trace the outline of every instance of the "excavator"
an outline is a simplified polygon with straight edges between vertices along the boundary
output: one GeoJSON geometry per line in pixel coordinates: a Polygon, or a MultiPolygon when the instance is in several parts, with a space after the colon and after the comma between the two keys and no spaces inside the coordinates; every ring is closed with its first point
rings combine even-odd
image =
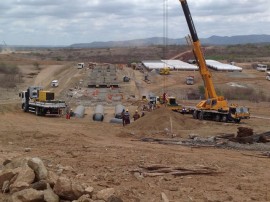
{"type": "Polygon", "coordinates": [[[199,67],[199,71],[202,77],[204,83],[205,95],[206,100],[203,100],[197,104],[194,110],[193,114],[193,118],[202,120],[206,119],[209,120],[227,122],[232,122],[239,123],[242,119],[246,119],[250,118],[249,108],[233,104],[229,105],[226,99],[222,96],[218,96],[215,89],[212,79],[212,76],[206,64],[205,58],[201,48],[201,44],[198,37],[192,18],[188,5],[186,0],[179,0],[181,4],[186,20],[191,36],[192,41],[193,51],[195,58],[199,67]]]}

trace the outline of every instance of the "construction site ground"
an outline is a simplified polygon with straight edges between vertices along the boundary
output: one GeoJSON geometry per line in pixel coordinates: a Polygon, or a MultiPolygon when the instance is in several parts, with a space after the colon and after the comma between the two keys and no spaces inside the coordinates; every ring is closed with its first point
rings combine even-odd
{"type": "MultiPolygon", "coordinates": [[[[1,59],[17,63],[22,71],[23,77],[23,82],[13,89],[1,89],[0,100],[0,164],[6,159],[29,156],[41,158],[49,170],[56,171],[59,164],[73,169],[64,170],[64,174],[77,181],[91,185],[97,191],[106,188],[114,188],[118,196],[125,202],[149,202],[166,201],[166,196],[170,202],[195,201],[238,201],[270,201],[270,175],[269,171],[270,159],[260,155],[262,151],[270,152],[270,143],[259,143],[231,148],[222,148],[199,146],[186,146],[174,144],[160,144],[153,142],[143,142],[140,138],[183,139],[193,135],[206,138],[224,134],[236,133],[239,126],[252,128],[255,133],[262,133],[270,130],[270,102],[234,101],[238,104],[248,106],[251,112],[251,120],[242,120],[240,124],[193,120],[191,115],[184,115],[169,111],[164,108],[150,112],[146,112],[145,116],[125,127],[120,124],[113,124],[109,122],[114,115],[115,105],[120,103],[129,108],[132,114],[144,104],[140,99],[142,95],[152,92],[156,94],[163,92],[164,88],[178,98],[178,102],[185,105],[194,106],[199,100],[185,100],[185,93],[191,88],[197,89],[202,83],[201,78],[198,72],[179,71],[165,77],[149,72],[150,83],[143,82],[144,74],[139,71],[126,67],[117,70],[120,89],[98,89],[86,87],[90,69],[77,69],[74,62],[66,62],[56,63],[52,62],[40,63],[40,69],[35,69],[30,61],[17,58],[13,55],[6,56],[1,55],[1,59]],[[42,85],[47,89],[55,92],[58,99],[63,99],[73,108],[81,104],[87,108],[83,119],[72,117],[68,120],[63,117],[44,117],[22,112],[18,92],[32,85],[42,85]],[[177,176],[165,173],[161,175],[147,176],[140,175],[141,168],[149,165],[158,165],[191,169],[201,167],[207,167],[216,171],[211,174],[198,174],[177,176]],[[105,120],[101,122],[94,122],[92,118],[94,107],[99,103],[103,104],[105,109],[105,120]],[[191,74],[195,76],[195,85],[191,86],[185,85],[185,77],[191,74]],[[59,80],[59,88],[50,88],[50,82],[55,79],[59,80]],[[131,82],[125,82],[121,80],[124,75],[130,76],[131,82]],[[30,151],[24,148],[31,148],[30,151]]],[[[213,72],[214,83],[218,86],[227,85],[246,85],[263,90],[265,94],[269,96],[269,82],[265,78],[263,73],[250,68],[245,68],[247,64],[241,64],[244,68],[243,73],[221,72],[213,72]]],[[[8,200],[8,194],[0,194],[2,201],[8,200]]]]}

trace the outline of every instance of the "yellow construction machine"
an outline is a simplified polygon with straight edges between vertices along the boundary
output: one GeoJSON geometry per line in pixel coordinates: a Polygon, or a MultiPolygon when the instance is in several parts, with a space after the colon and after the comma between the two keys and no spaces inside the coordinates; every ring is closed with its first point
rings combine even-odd
{"type": "Polygon", "coordinates": [[[168,67],[163,67],[165,68],[161,68],[159,71],[159,74],[162,75],[169,75],[170,73],[170,68],[168,67]]]}
{"type": "Polygon", "coordinates": [[[206,119],[210,120],[227,122],[228,121],[232,121],[238,123],[243,119],[251,118],[250,117],[249,109],[246,107],[235,105],[229,105],[226,99],[222,96],[217,96],[212,79],[212,75],[208,69],[203,53],[201,49],[201,45],[196,31],[188,5],[186,0],[179,0],[181,4],[191,36],[193,48],[193,52],[198,64],[200,73],[204,82],[205,94],[206,100],[201,101],[196,107],[193,113],[193,117],[201,120],[206,119]]]}

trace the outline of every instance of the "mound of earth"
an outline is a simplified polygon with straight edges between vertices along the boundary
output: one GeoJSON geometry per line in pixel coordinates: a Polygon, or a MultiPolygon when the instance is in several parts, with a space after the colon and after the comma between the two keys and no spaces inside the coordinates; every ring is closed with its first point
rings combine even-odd
{"type": "Polygon", "coordinates": [[[193,119],[191,115],[185,115],[178,113],[172,111],[164,107],[157,109],[149,113],[127,126],[127,128],[135,130],[156,131],[163,131],[167,128],[169,130],[175,131],[180,130],[185,130],[194,129],[200,126],[202,124],[198,121],[193,119]]]}

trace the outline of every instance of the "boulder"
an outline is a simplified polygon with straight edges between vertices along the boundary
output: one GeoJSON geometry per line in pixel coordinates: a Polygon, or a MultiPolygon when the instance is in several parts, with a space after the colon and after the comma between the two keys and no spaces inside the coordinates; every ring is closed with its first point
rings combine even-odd
{"type": "Polygon", "coordinates": [[[28,160],[28,166],[32,169],[33,169],[36,175],[36,177],[37,181],[44,180],[46,180],[48,176],[48,172],[41,159],[36,157],[34,158],[32,158],[28,160]]]}
{"type": "Polygon", "coordinates": [[[41,181],[36,182],[30,185],[30,187],[36,190],[46,190],[47,188],[47,182],[45,180],[41,180],[41,181]]]}
{"type": "Polygon", "coordinates": [[[13,193],[29,187],[30,184],[34,182],[35,176],[35,174],[33,170],[26,165],[22,166],[24,167],[19,167],[13,170],[13,171],[17,173],[16,178],[12,179],[14,180],[14,182],[10,182],[10,192],[13,193]]]}
{"type": "Polygon", "coordinates": [[[96,197],[98,198],[96,199],[99,199],[107,201],[110,197],[114,195],[115,191],[114,188],[106,188],[108,189],[104,189],[98,192],[97,193],[96,197]]]}
{"type": "Polygon", "coordinates": [[[3,187],[3,183],[6,181],[10,181],[16,174],[13,170],[9,169],[8,170],[4,170],[0,171],[0,188],[1,188],[3,187]]]}
{"type": "Polygon", "coordinates": [[[83,195],[84,191],[84,190],[81,185],[77,184],[69,179],[65,177],[59,177],[54,187],[54,191],[61,199],[68,200],[76,200],[83,195]]]}
{"type": "Polygon", "coordinates": [[[31,189],[25,189],[17,192],[12,195],[12,202],[44,202],[44,196],[43,191],[38,191],[34,189],[30,188],[31,189]]]}
{"type": "Polygon", "coordinates": [[[56,182],[59,177],[57,174],[51,171],[48,171],[48,176],[47,181],[50,185],[52,188],[53,188],[56,183],[56,182]]]}
{"type": "Polygon", "coordinates": [[[20,167],[25,167],[23,166],[27,165],[27,163],[30,158],[28,157],[24,158],[16,158],[9,160],[11,159],[6,160],[3,164],[5,165],[4,169],[14,169],[20,167]]]}
{"type": "Polygon", "coordinates": [[[47,202],[59,202],[59,196],[54,193],[49,184],[47,184],[47,188],[48,189],[44,190],[44,200],[47,202]]]}

